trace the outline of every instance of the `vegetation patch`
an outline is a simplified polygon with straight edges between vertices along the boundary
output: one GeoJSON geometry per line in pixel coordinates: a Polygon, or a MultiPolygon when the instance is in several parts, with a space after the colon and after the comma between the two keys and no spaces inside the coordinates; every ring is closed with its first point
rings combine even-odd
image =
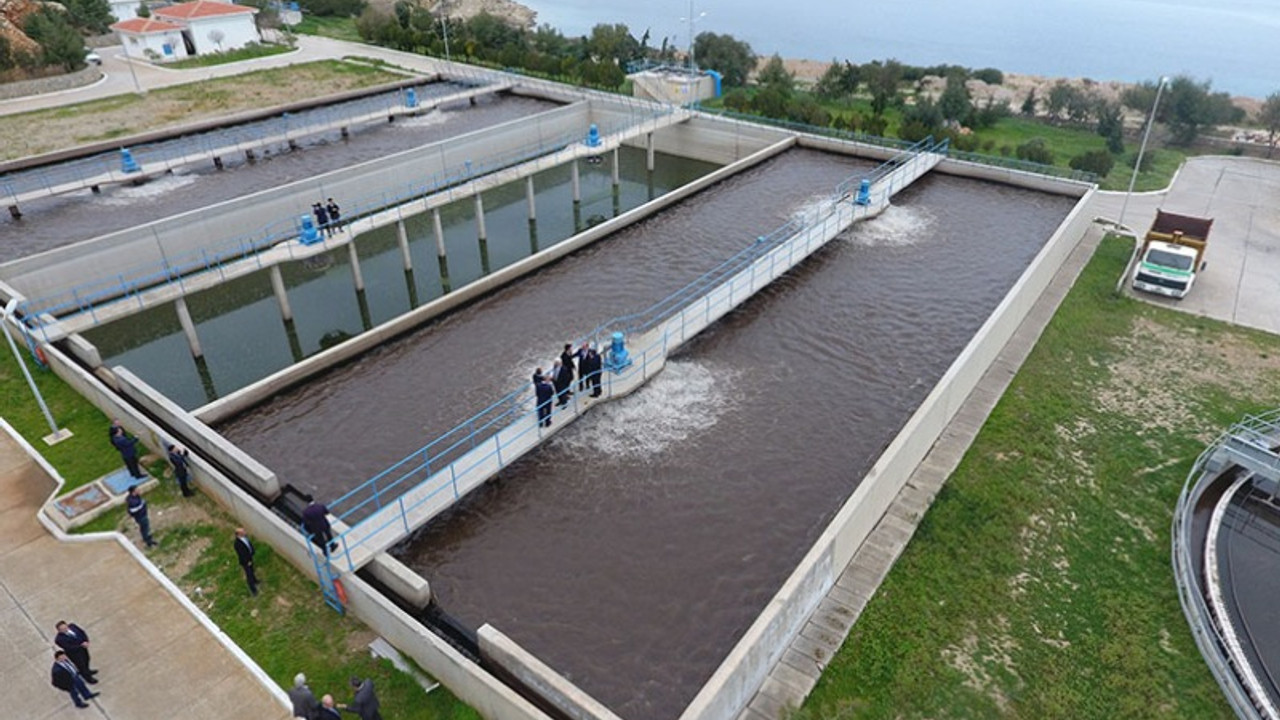
{"type": "Polygon", "coordinates": [[[283,54],[295,50],[292,46],[284,45],[252,43],[236,50],[192,56],[175,62],[167,63],[163,67],[174,69],[186,69],[212,66],[283,54]]]}
{"type": "Polygon", "coordinates": [[[1186,475],[1207,441],[1244,414],[1270,408],[1280,391],[1280,338],[1117,296],[1112,289],[1133,248],[1131,239],[1107,238],[1085,270],[959,466],[922,520],[918,531],[833,660],[797,718],[1233,718],[1193,641],[1177,599],[1169,558],[1171,514],[1186,475]]]}

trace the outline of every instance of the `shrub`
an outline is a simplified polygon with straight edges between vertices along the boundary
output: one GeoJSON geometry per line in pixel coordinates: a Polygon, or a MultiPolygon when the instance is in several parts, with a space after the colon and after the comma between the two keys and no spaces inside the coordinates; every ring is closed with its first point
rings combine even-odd
{"type": "Polygon", "coordinates": [[[1108,150],[1093,150],[1075,156],[1070,159],[1069,164],[1072,169],[1094,173],[1100,178],[1106,177],[1114,166],[1114,157],[1108,150]]]}
{"type": "Polygon", "coordinates": [[[1016,156],[1020,159],[1032,162],[1048,165],[1053,163],[1053,152],[1047,148],[1046,142],[1043,138],[1035,137],[1016,147],[1016,156]]]}

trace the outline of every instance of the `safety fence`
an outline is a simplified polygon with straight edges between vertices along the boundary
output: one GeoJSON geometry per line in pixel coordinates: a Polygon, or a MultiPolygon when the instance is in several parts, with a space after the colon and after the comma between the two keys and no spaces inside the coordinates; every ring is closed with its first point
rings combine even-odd
{"type": "MultiPolygon", "coordinates": [[[[131,147],[129,151],[134,162],[143,170],[155,168],[170,169],[176,164],[196,154],[210,154],[228,147],[260,148],[313,134],[324,128],[344,127],[362,119],[405,111],[409,107],[408,92],[413,90],[418,105],[430,105],[432,101],[475,87],[469,77],[454,81],[426,82],[419,86],[277,116],[131,147]]],[[[70,186],[87,187],[94,183],[125,181],[137,176],[139,171],[128,172],[122,166],[122,154],[114,150],[91,156],[48,166],[12,172],[0,177],[0,191],[12,201],[35,192],[56,193],[70,186]]]]}
{"type": "Polygon", "coordinates": [[[1216,582],[1216,578],[1206,577],[1196,560],[1200,552],[1195,546],[1196,507],[1205,491],[1223,478],[1220,457],[1222,451],[1233,438],[1274,438],[1280,435],[1280,409],[1260,415],[1248,417],[1219,436],[1196,460],[1180,495],[1173,516],[1171,538],[1171,552],[1174,575],[1180,601],[1197,646],[1237,716],[1249,720],[1274,720],[1274,713],[1263,713],[1259,708],[1270,705],[1265,690],[1257,686],[1246,688],[1242,679],[1254,675],[1241,653],[1231,651],[1235,644],[1225,636],[1216,616],[1206,600],[1206,584],[1216,582]]]}
{"type": "MultiPolygon", "coordinates": [[[[870,145],[896,149],[907,148],[913,144],[909,141],[823,126],[812,125],[793,121],[737,112],[721,108],[709,108],[697,106],[697,110],[702,114],[773,126],[807,134],[828,137],[870,145]]],[[[1095,173],[1070,168],[1033,162],[1016,158],[955,150],[951,148],[948,153],[949,159],[1090,183],[1096,183],[1098,179],[1095,173]]]]}
{"type": "MultiPolygon", "coordinates": [[[[302,231],[299,214],[279,219],[250,234],[224,239],[187,253],[165,254],[161,261],[138,265],[114,275],[81,283],[53,294],[27,298],[22,305],[23,314],[33,318],[45,314],[60,318],[88,313],[93,325],[98,323],[96,308],[107,303],[134,302],[140,308],[145,307],[143,293],[165,285],[180,284],[195,274],[220,271],[230,264],[250,260],[262,267],[261,253],[268,248],[283,246],[287,261],[313,256],[316,250],[288,242],[298,237],[302,231]]],[[[482,161],[467,161],[413,181],[402,187],[352,199],[344,198],[341,224],[345,226],[362,219],[442,192],[493,173],[553,155],[577,143],[586,142],[586,129],[562,132],[549,137],[540,136],[536,141],[512,151],[491,156],[482,161]]],[[[656,114],[645,116],[627,115],[598,129],[601,137],[623,133],[659,116],[674,112],[675,108],[656,106],[656,114]]],[[[331,242],[322,236],[320,245],[326,249],[331,242]]],[[[39,319],[33,329],[45,330],[39,319]]]]}
{"type": "MultiPolygon", "coordinates": [[[[637,348],[631,351],[614,347],[604,352],[604,368],[620,371],[629,366],[627,373],[603,372],[599,378],[605,398],[630,392],[665,362],[666,354],[795,265],[855,221],[887,205],[890,196],[933,167],[946,152],[947,143],[927,139],[912,146],[867,175],[854,176],[838,185],[832,195],[815,209],[750,242],[743,250],[641,312],[613,319],[592,330],[580,342],[598,343],[619,333],[630,337],[637,348]]],[[[339,537],[347,569],[354,570],[363,560],[352,553],[380,551],[394,537],[412,531],[428,515],[449,504],[483,480],[540,442],[544,431],[534,417],[538,408],[529,383],[525,382],[493,404],[328,504],[330,511],[351,527],[339,537]]],[[[566,408],[575,415],[582,410],[580,393],[573,394],[566,408]]]]}

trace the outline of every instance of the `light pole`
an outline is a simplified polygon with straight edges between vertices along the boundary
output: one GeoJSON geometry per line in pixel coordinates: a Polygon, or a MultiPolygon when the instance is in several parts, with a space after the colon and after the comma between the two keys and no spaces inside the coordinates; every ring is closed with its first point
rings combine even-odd
{"type": "Polygon", "coordinates": [[[447,10],[448,4],[447,0],[440,0],[440,7],[442,8],[441,23],[447,62],[451,62],[451,57],[449,43],[447,21],[447,10]]]}
{"type": "Polygon", "coordinates": [[[688,24],[688,50],[687,55],[690,71],[696,70],[696,64],[694,54],[694,23],[702,18],[706,16],[706,12],[695,15],[694,10],[694,0],[690,0],[689,7],[689,13],[687,17],[680,20],[687,20],[688,24]]]}
{"type": "Polygon", "coordinates": [[[1129,201],[1133,192],[1152,127],[1154,123],[1163,90],[1168,83],[1168,77],[1161,77],[1159,83],[1157,91],[1141,142],[1134,168],[1128,188],[1116,226],[1125,230],[1124,221],[1129,201]]]}
{"type": "Polygon", "coordinates": [[[53,445],[72,436],[71,430],[59,429],[28,369],[9,330],[10,322],[17,305],[17,299],[11,299],[4,309],[3,314],[4,327],[0,327],[0,333],[4,333],[16,361],[20,367],[25,378],[35,398],[51,429],[51,433],[43,438],[44,442],[49,445],[53,445]]]}

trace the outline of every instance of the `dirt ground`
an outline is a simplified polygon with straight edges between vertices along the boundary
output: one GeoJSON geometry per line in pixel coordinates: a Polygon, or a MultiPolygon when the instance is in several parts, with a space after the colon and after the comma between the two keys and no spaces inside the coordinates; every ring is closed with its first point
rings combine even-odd
{"type": "Polygon", "coordinates": [[[0,117],[0,161],[9,160],[181,124],[294,102],[399,80],[402,76],[379,70],[352,72],[339,62],[319,62],[191,83],[153,91],[143,97],[127,94],[76,105],[0,117]]]}

